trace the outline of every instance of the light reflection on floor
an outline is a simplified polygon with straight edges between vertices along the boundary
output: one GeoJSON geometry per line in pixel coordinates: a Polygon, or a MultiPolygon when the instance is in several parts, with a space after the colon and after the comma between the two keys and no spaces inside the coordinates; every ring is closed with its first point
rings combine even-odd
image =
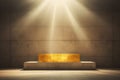
{"type": "Polygon", "coordinates": [[[106,79],[111,80],[120,80],[120,70],[105,70],[101,69],[95,70],[91,71],[93,70],[70,70],[71,71],[67,70],[61,70],[63,71],[59,70],[37,70],[33,71],[29,70],[30,71],[26,71],[19,69],[13,69],[11,70],[0,70],[0,80],[108,80],[106,79]]]}

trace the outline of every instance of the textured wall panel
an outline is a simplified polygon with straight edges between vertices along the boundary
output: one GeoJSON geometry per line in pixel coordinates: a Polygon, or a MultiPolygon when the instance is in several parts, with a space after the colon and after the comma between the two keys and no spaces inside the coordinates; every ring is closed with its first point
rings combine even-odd
{"type": "Polygon", "coordinates": [[[10,63],[10,52],[9,45],[9,41],[0,41],[0,60],[1,58],[0,63],[0,68],[4,68],[9,67],[10,63]]]}
{"type": "Polygon", "coordinates": [[[88,57],[92,56],[90,57],[94,56],[98,57],[102,56],[100,57],[107,56],[112,56],[112,41],[77,41],[75,42],[76,46],[76,52],[80,53],[82,57],[83,56],[90,56],[88,57]]]}

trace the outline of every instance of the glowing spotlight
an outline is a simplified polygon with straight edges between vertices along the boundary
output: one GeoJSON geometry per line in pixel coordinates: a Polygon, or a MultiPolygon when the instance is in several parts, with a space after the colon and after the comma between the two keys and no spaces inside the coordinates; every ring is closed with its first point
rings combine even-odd
{"type": "Polygon", "coordinates": [[[51,0],[52,1],[49,3],[53,4],[60,4],[66,1],[64,0],[51,0]]]}

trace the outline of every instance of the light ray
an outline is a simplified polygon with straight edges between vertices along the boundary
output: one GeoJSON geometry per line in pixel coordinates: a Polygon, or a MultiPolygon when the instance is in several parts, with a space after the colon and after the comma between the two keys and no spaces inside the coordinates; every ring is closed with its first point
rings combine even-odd
{"type": "MultiPolygon", "coordinates": [[[[54,5],[53,13],[52,18],[52,20],[50,28],[50,32],[49,36],[50,36],[49,40],[53,40],[54,36],[55,32],[54,34],[55,29],[55,25],[56,13],[56,5],[54,5]]],[[[52,51],[53,46],[52,48],[53,45],[51,41],[50,41],[48,45],[49,45],[49,51],[48,49],[49,52],[52,51]]]]}
{"type": "MultiPolygon", "coordinates": [[[[68,7],[69,6],[65,5],[65,8],[68,15],[68,17],[72,25],[72,30],[73,28],[74,32],[76,35],[79,41],[80,40],[89,40],[89,38],[83,28],[82,30],[82,27],[84,26],[80,25],[80,21],[79,24],[76,19],[74,17],[72,13],[68,7]]],[[[85,47],[82,49],[86,49],[90,51],[92,51],[92,46],[90,42],[89,43],[85,43],[83,46],[85,47]]],[[[85,50],[85,51],[86,51],[86,50],[85,50]]]]}
{"type": "Polygon", "coordinates": [[[43,3],[33,10],[28,14],[27,13],[27,17],[24,19],[27,19],[27,23],[28,25],[32,22],[37,18],[39,18],[37,17],[41,15],[40,14],[43,10],[43,8],[44,10],[46,5],[47,7],[48,1],[49,0],[45,0],[43,3]]]}
{"type": "Polygon", "coordinates": [[[84,39],[88,39],[87,35],[85,34],[84,30],[83,30],[81,25],[79,25],[73,16],[68,7],[68,6],[65,5],[65,8],[68,15],[68,17],[73,27],[71,28],[73,28],[75,33],[77,34],[75,35],[79,38],[77,39],[81,38],[84,39]]]}
{"type": "Polygon", "coordinates": [[[51,31],[50,36],[50,40],[52,40],[54,36],[55,23],[56,13],[56,7],[55,5],[53,12],[53,18],[51,24],[52,22],[51,27],[50,33],[51,31]]]}
{"type": "Polygon", "coordinates": [[[36,7],[34,8],[36,9],[31,10],[28,14],[19,20],[16,24],[16,26],[20,26],[19,25],[21,26],[21,23],[23,27],[21,28],[24,30],[25,30],[31,25],[29,24],[33,24],[34,20],[39,17],[37,16],[40,16],[41,12],[44,10],[47,5],[49,1],[48,0],[44,0],[43,2],[36,7]]]}
{"type": "MultiPolygon", "coordinates": [[[[48,19],[49,18],[44,15],[47,14],[47,15],[49,14],[51,15],[50,13],[52,13],[52,17],[50,28],[50,34],[48,34],[49,36],[49,45],[48,43],[49,49],[48,48],[49,52],[51,52],[53,48],[52,46],[55,44],[52,44],[52,39],[53,41],[56,36],[55,33],[55,27],[58,27],[55,25],[59,25],[60,21],[59,23],[58,17],[64,17],[62,16],[61,16],[59,12],[64,10],[61,9],[65,8],[65,10],[66,10],[64,14],[67,14],[68,16],[68,21],[72,22],[70,23],[72,26],[72,28],[78,39],[79,40],[87,40],[91,39],[89,38],[87,33],[83,27],[84,27],[83,24],[83,23],[77,21],[76,16],[75,18],[75,14],[73,14],[73,11],[71,9],[75,8],[76,13],[75,11],[76,14],[78,10],[79,11],[83,14],[85,15],[83,16],[86,18],[85,16],[88,16],[95,17],[93,13],[92,15],[92,12],[91,12],[85,7],[80,3],[79,3],[75,0],[45,0],[41,3],[40,1],[40,4],[36,6],[34,6],[36,7],[32,10],[24,17],[19,21],[19,25],[18,23],[16,24],[21,26],[22,23],[23,27],[20,29],[25,30],[29,28],[32,23],[33,25],[35,20],[40,18],[41,17],[45,17],[41,20],[43,21],[44,18],[45,21],[48,20],[48,19]],[[45,12],[42,10],[46,10],[46,6],[48,9],[48,6],[50,10],[47,13],[43,13],[45,12]],[[58,24],[57,22],[56,20],[58,20],[58,24]],[[42,16],[41,14],[42,12],[42,16]]],[[[90,49],[90,45],[89,44],[85,45],[88,46],[90,49]]],[[[38,34],[35,35],[39,36],[39,31],[38,34]]],[[[39,2],[38,0],[37,2],[39,2]]],[[[78,15],[77,17],[79,17],[78,15]]]]}
{"type": "MultiPolygon", "coordinates": [[[[93,12],[88,9],[87,7],[82,4],[82,1],[81,3],[76,0],[71,3],[76,6],[71,6],[71,5],[68,7],[76,7],[77,8],[76,11],[77,14],[79,10],[82,15],[83,13],[82,17],[84,17],[88,19],[89,19],[89,22],[91,18],[92,19],[96,21],[94,22],[99,22],[99,24],[104,24],[104,28],[105,26],[109,26],[109,24],[105,22],[107,21],[105,21],[98,16],[93,12]]],[[[80,15],[79,14],[79,16],[80,16],[80,15]]],[[[81,17],[81,19],[82,19],[82,18],[81,17]]]]}

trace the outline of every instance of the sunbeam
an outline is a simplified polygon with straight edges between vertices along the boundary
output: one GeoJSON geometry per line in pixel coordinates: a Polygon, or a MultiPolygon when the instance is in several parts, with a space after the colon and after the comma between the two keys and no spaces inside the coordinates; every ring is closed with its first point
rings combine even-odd
{"type": "MultiPolygon", "coordinates": [[[[48,32],[45,33],[48,34],[47,38],[43,37],[41,37],[46,39],[40,39],[43,40],[49,40],[48,48],[49,46],[48,51],[51,52],[55,50],[52,50],[52,46],[54,45],[53,42],[55,40],[64,40],[64,39],[60,37],[61,38],[55,38],[59,36],[57,35],[58,31],[56,34],[56,28],[59,29],[61,27],[65,26],[64,25],[68,27],[68,28],[71,27],[74,32],[75,36],[77,37],[76,40],[90,40],[90,37],[87,31],[85,30],[84,25],[84,24],[86,24],[81,22],[84,17],[84,19],[88,19],[87,17],[91,18],[89,19],[95,18],[99,18],[97,17],[90,11],[81,3],[80,3],[76,0],[44,0],[42,1],[38,0],[35,2],[33,2],[37,4],[35,6],[34,4],[34,9],[33,7],[29,13],[28,11],[28,14],[24,16],[23,17],[17,24],[19,26],[21,26],[22,23],[22,25],[21,29],[24,31],[28,31],[26,30],[29,29],[34,24],[35,24],[34,26],[38,25],[36,26],[40,27],[47,26],[47,28],[49,28],[48,32]],[[64,21],[68,22],[69,23],[64,23],[64,21]],[[63,20],[64,18],[65,16],[65,20],[63,20]],[[63,25],[63,26],[59,26],[62,25],[63,25]],[[68,25],[65,25],[66,24],[68,25]]],[[[40,34],[39,30],[35,30],[38,32],[35,32],[35,33],[37,37],[41,36],[38,34],[40,34]]],[[[88,44],[83,45],[87,48],[91,48],[91,46],[92,45],[88,44]]],[[[16,26],[15,28],[16,30],[19,34],[19,28],[18,30],[16,26]]],[[[30,3],[34,1],[32,0],[31,0],[30,3]]],[[[41,28],[36,28],[39,29],[41,28]]],[[[100,19],[96,19],[98,20],[100,19]]],[[[66,34],[65,32],[64,34],[66,34]]],[[[38,37],[37,39],[39,39],[38,37]]]]}
{"type": "MultiPolygon", "coordinates": [[[[83,28],[82,30],[83,26],[79,24],[82,24],[79,22],[78,24],[78,22],[75,18],[67,5],[64,5],[67,13],[68,15],[68,17],[71,23],[72,27],[72,29],[73,29],[75,34],[76,34],[78,40],[88,40],[89,38],[84,30],[83,28]]],[[[84,49],[86,49],[90,51],[92,50],[92,48],[91,43],[87,43],[87,45],[85,42],[84,47],[84,49]]]]}
{"type": "Polygon", "coordinates": [[[82,30],[82,26],[78,24],[76,20],[75,19],[67,6],[65,4],[65,8],[68,15],[68,17],[72,25],[72,29],[73,27],[75,34],[76,32],[76,35],[78,38],[87,39],[87,37],[83,29],[82,30]]]}
{"type": "Polygon", "coordinates": [[[23,25],[22,30],[25,30],[30,27],[31,23],[32,25],[33,23],[39,16],[43,10],[43,8],[44,10],[48,3],[48,0],[44,0],[43,2],[38,1],[36,1],[41,3],[36,6],[34,6],[36,7],[25,15],[27,16],[25,16],[18,21],[15,25],[17,26],[21,26],[21,23],[23,25]]]}
{"type": "Polygon", "coordinates": [[[54,35],[55,24],[57,23],[55,23],[56,19],[55,21],[56,15],[56,6],[55,4],[53,11],[53,15],[51,16],[53,16],[51,24],[50,35],[50,40],[52,40],[54,35]]]}
{"type": "MultiPolygon", "coordinates": [[[[55,25],[56,13],[56,5],[54,5],[53,13],[52,18],[52,20],[50,28],[50,31],[49,38],[50,36],[49,40],[51,40],[53,39],[54,35],[55,25]]],[[[47,51],[51,52],[52,50],[52,45],[51,41],[50,41],[48,45],[49,50],[47,51]]]]}

